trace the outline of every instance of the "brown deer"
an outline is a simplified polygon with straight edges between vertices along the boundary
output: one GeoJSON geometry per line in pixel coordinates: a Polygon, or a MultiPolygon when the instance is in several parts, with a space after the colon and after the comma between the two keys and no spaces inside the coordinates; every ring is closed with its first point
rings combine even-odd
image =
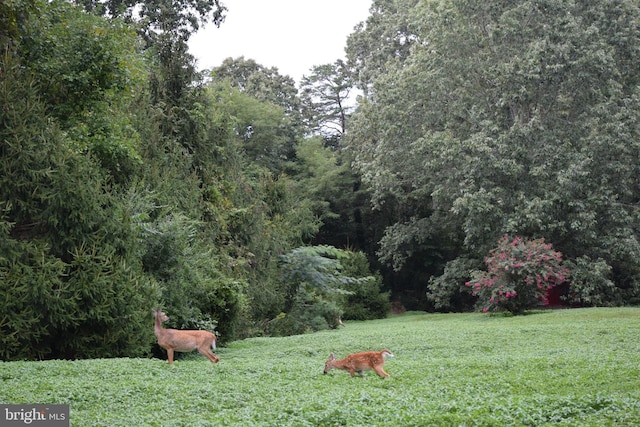
{"type": "Polygon", "coordinates": [[[155,318],[154,332],[160,346],[166,349],[168,357],[168,363],[172,365],[174,357],[174,351],[185,352],[189,352],[196,349],[213,363],[217,363],[220,359],[211,350],[216,348],[216,337],[213,333],[203,330],[186,330],[166,329],[162,327],[162,322],[169,320],[169,317],[159,309],[153,311],[155,318]]]}
{"type": "Polygon", "coordinates": [[[325,364],[324,375],[334,368],[344,370],[349,372],[352,378],[356,372],[359,376],[363,376],[363,370],[373,370],[381,377],[385,378],[391,376],[384,371],[383,367],[386,357],[393,357],[393,353],[386,349],[379,352],[371,351],[351,354],[344,358],[345,359],[336,360],[334,354],[331,354],[325,364]]]}

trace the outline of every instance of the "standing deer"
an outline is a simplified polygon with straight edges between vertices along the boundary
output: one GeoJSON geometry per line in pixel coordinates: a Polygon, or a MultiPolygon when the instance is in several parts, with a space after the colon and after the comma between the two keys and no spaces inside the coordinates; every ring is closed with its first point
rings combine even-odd
{"type": "Polygon", "coordinates": [[[166,350],[168,355],[168,363],[172,365],[174,357],[174,351],[185,352],[189,352],[196,349],[213,363],[217,363],[220,359],[211,350],[216,348],[216,337],[213,333],[203,330],[186,330],[166,329],[162,327],[162,322],[169,320],[169,317],[159,309],[156,310],[152,310],[155,316],[155,321],[154,332],[158,340],[158,344],[166,350]]]}
{"type": "Polygon", "coordinates": [[[334,368],[344,370],[349,372],[352,378],[356,372],[359,376],[363,376],[363,370],[373,370],[381,377],[385,378],[391,376],[384,371],[383,367],[386,357],[393,357],[393,353],[386,349],[379,352],[371,351],[351,354],[344,358],[345,359],[336,360],[334,354],[331,354],[325,364],[324,375],[334,368]]]}

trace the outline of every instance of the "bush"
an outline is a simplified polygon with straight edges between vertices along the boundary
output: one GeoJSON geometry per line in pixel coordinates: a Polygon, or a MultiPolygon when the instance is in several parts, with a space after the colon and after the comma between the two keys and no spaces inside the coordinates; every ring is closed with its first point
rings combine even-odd
{"type": "Polygon", "coordinates": [[[482,312],[491,312],[506,311],[517,314],[541,304],[547,304],[546,294],[549,290],[566,280],[569,274],[569,270],[562,266],[562,253],[552,250],[552,245],[545,243],[543,238],[529,241],[517,236],[513,237],[506,235],[498,241],[498,245],[485,260],[489,271],[475,271],[473,279],[465,284],[472,288],[473,295],[478,296],[478,305],[482,307],[482,312]]]}
{"type": "Polygon", "coordinates": [[[469,272],[474,270],[480,266],[481,260],[467,258],[463,257],[459,257],[450,261],[445,265],[443,273],[439,276],[434,276],[430,278],[426,295],[429,301],[431,301],[436,309],[440,311],[449,310],[456,311],[470,308],[473,304],[473,298],[470,293],[468,288],[465,284],[469,277],[469,272]]]}
{"type": "Polygon", "coordinates": [[[330,246],[306,246],[295,249],[281,257],[280,269],[288,290],[284,311],[276,318],[268,322],[267,332],[274,335],[286,335],[337,327],[341,316],[350,319],[368,319],[385,317],[390,308],[388,294],[380,292],[381,280],[379,276],[371,276],[368,263],[364,254],[343,250],[330,246]]]}
{"type": "Polygon", "coordinates": [[[385,318],[391,310],[391,304],[389,300],[389,292],[382,292],[382,276],[377,272],[372,275],[369,263],[364,252],[348,252],[346,257],[342,262],[344,269],[344,274],[352,277],[361,278],[369,277],[369,280],[356,281],[345,284],[344,289],[350,293],[345,295],[342,302],[343,312],[343,320],[368,320],[380,318],[385,318]]]}
{"type": "Polygon", "coordinates": [[[342,312],[336,303],[317,291],[317,289],[305,284],[298,288],[292,302],[291,307],[287,313],[282,313],[269,323],[267,330],[269,334],[277,336],[285,336],[313,332],[337,327],[342,312]]]}
{"type": "Polygon", "coordinates": [[[620,305],[624,303],[620,296],[620,292],[616,292],[616,287],[614,283],[611,279],[612,273],[612,268],[606,261],[600,258],[595,260],[587,256],[583,256],[567,262],[571,269],[572,275],[571,285],[569,289],[568,302],[573,304],[599,306],[610,305],[620,305]]]}

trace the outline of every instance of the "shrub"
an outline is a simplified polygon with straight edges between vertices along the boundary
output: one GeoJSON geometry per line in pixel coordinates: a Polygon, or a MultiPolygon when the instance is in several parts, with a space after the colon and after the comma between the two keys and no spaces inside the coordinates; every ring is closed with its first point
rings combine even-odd
{"type": "Polygon", "coordinates": [[[568,302],[573,304],[599,306],[610,305],[619,305],[625,302],[621,298],[620,292],[616,292],[616,287],[614,283],[611,279],[612,275],[612,267],[604,260],[600,258],[596,259],[586,256],[582,256],[566,262],[571,268],[572,274],[572,278],[568,297],[567,295],[568,302]]]}
{"type": "Polygon", "coordinates": [[[287,313],[282,313],[270,322],[267,328],[267,333],[277,336],[283,336],[300,334],[338,327],[338,319],[341,315],[342,311],[335,301],[333,301],[323,294],[318,292],[318,289],[303,283],[297,290],[290,307],[287,313]]]}
{"type": "Polygon", "coordinates": [[[350,293],[342,297],[341,305],[343,309],[342,319],[346,320],[368,320],[386,317],[391,309],[391,304],[389,300],[389,292],[382,292],[382,277],[379,272],[371,272],[371,268],[366,256],[363,252],[358,252],[348,251],[347,256],[343,259],[342,264],[344,268],[344,273],[349,276],[359,278],[370,278],[366,280],[353,281],[345,284],[344,289],[350,293]]]}
{"type": "Polygon", "coordinates": [[[482,312],[491,312],[506,311],[517,314],[541,304],[547,304],[546,294],[549,290],[566,280],[569,274],[569,270],[562,266],[562,253],[552,250],[552,245],[545,243],[544,239],[526,240],[518,236],[512,237],[506,235],[499,240],[497,248],[493,249],[485,261],[489,271],[475,271],[473,279],[465,284],[472,288],[473,295],[478,296],[478,305],[482,307],[482,312]]]}
{"type": "Polygon", "coordinates": [[[388,295],[380,292],[380,282],[368,272],[368,263],[364,255],[345,250],[341,250],[331,246],[322,245],[299,247],[282,256],[280,267],[283,279],[288,290],[283,314],[269,322],[268,332],[274,335],[287,335],[338,327],[338,318],[349,311],[352,315],[361,318],[384,317],[388,311],[388,295]]]}
{"type": "Polygon", "coordinates": [[[465,284],[469,277],[469,272],[478,268],[481,264],[481,260],[463,257],[459,257],[450,261],[445,265],[443,273],[439,276],[434,276],[430,278],[426,295],[429,301],[433,303],[436,310],[443,311],[447,310],[456,311],[467,309],[473,306],[473,298],[465,284]]]}

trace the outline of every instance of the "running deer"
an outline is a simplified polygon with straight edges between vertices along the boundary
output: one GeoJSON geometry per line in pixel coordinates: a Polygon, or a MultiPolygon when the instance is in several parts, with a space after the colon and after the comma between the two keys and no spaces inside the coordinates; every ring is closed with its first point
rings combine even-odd
{"type": "Polygon", "coordinates": [[[385,378],[391,376],[384,371],[383,367],[386,357],[393,357],[393,353],[386,349],[379,352],[371,351],[351,354],[343,359],[337,360],[333,354],[331,354],[325,364],[324,374],[328,373],[333,368],[345,370],[349,372],[352,378],[356,372],[359,376],[363,376],[363,370],[373,370],[381,377],[385,378]]]}
{"type": "Polygon", "coordinates": [[[169,320],[168,316],[159,309],[153,311],[155,318],[154,332],[160,346],[166,349],[168,357],[168,363],[172,365],[174,357],[174,351],[183,352],[189,352],[196,349],[213,363],[217,363],[220,359],[211,350],[216,348],[216,337],[213,333],[203,330],[186,330],[166,329],[162,327],[162,322],[169,320]]]}

